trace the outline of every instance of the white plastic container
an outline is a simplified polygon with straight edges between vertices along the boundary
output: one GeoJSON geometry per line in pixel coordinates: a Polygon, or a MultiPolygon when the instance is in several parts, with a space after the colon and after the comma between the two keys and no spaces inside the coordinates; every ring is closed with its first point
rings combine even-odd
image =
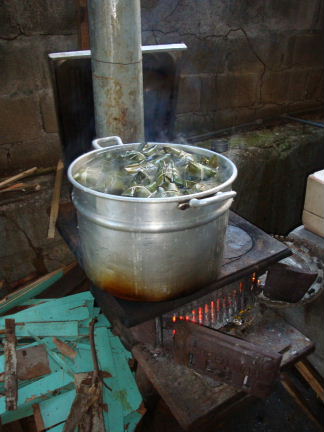
{"type": "Polygon", "coordinates": [[[306,229],[324,238],[324,169],[308,176],[304,206],[302,218],[303,223],[306,229]]]}

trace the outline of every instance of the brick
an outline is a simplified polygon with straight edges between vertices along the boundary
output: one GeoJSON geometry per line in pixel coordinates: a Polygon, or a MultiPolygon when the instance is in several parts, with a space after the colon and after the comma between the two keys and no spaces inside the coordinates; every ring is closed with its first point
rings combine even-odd
{"type": "Polygon", "coordinates": [[[284,103],[287,99],[287,94],[289,83],[289,72],[272,72],[268,71],[264,74],[261,91],[261,95],[262,103],[268,104],[275,103],[284,103]]]}
{"type": "Polygon", "coordinates": [[[58,132],[58,126],[57,117],[55,109],[53,94],[48,92],[41,95],[40,100],[40,108],[42,120],[43,128],[47,133],[54,133],[58,132]]]}
{"type": "Polygon", "coordinates": [[[270,29],[277,30],[306,30],[311,29],[317,26],[317,20],[320,9],[320,4],[321,0],[307,0],[307,2],[291,0],[273,0],[265,2],[265,6],[264,23],[265,21],[270,29]]]}
{"type": "Polygon", "coordinates": [[[235,110],[234,120],[235,124],[235,125],[239,125],[253,121],[256,119],[256,112],[254,108],[239,108],[235,110]]]}
{"type": "Polygon", "coordinates": [[[12,0],[4,0],[0,2],[0,37],[4,39],[11,39],[17,36],[20,32],[15,11],[15,8],[12,0]]]}
{"type": "Polygon", "coordinates": [[[296,36],[295,41],[293,53],[293,64],[301,66],[317,66],[324,67],[324,53],[323,49],[324,41],[324,36],[323,32],[315,32],[312,34],[303,34],[296,36]]]}
{"type": "Polygon", "coordinates": [[[7,94],[24,92],[28,91],[33,91],[39,87],[38,68],[38,63],[35,58],[35,55],[30,55],[31,51],[35,54],[36,47],[29,38],[22,37],[12,41],[6,41],[0,40],[0,56],[2,60],[1,62],[0,75],[0,90],[1,94],[7,94]]]}
{"type": "Polygon", "coordinates": [[[248,74],[218,74],[217,77],[218,108],[221,109],[236,107],[247,107],[256,103],[257,93],[257,89],[259,81],[259,75],[250,73],[248,74]]]}
{"type": "Polygon", "coordinates": [[[228,6],[226,13],[226,22],[228,26],[234,28],[244,26],[244,28],[252,28],[258,25],[262,22],[262,18],[264,14],[264,2],[254,1],[250,2],[246,2],[238,0],[234,0],[230,2],[227,2],[228,6]]]}
{"type": "Polygon", "coordinates": [[[324,92],[323,88],[324,74],[324,69],[314,69],[309,72],[307,78],[305,95],[306,99],[317,99],[324,100],[324,92]]]}
{"type": "Polygon", "coordinates": [[[230,37],[228,41],[228,47],[227,51],[226,60],[227,70],[231,72],[261,72],[264,68],[262,63],[257,56],[264,57],[264,53],[260,50],[260,46],[256,40],[251,40],[252,45],[255,45],[255,48],[258,55],[255,54],[252,49],[243,33],[240,33],[240,37],[230,37]]]}
{"type": "Polygon", "coordinates": [[[200,102],[201,84],[200,77],[196,75],[185,75],[180,77],[178,97],[177,108],[177,112],[180,113],[192,112],[196,112],[200,110],[200,102]]]}
{"type": "Polygon", "coordinates": [[[304,100],[306,96],[306,84],[309,72],[308,70],[302,70],[304,69],[299,70],[297,69],[290,72],[289,73],[289,79],[288,96],[288,100],[291,102],[297,101],[304,100]]]}
{"type": "Polygon", "coordinates": [[[286,67],[292,67],[292,49],[294,42],[293,38],[289,37],[290,33],[285,31],[279,32],[268,31],[264,33],[259,34],[255,41],[255,48],[261,58],[265,64],[267,68],[273,71],[280,70],[286,67]]]}
{"type": "MultiPolygon", "coordinates": [[[[199,74],[204,73],[213,73],[222,72],[225,70],[226,58],[229,42],[222,38],[212,39],[204,39],[204,40],[191,36],[181,37],[181,41],[185,42],[188,47],[187,51],[182,54],[181,65],[181,72],[185,74],[190,74],[195,73],[199,74]]],[[[173,42],[175,37],[173,36],[173,42]]]]}
{"type": "MultiPolygon", "coordinates": [[[[178,33],[177,39],[172,41],[179,41],[181,34],[181,40],[188,35],[192,35],[196,33],[197,38],[204,38],[208,36],[225,34],[228,30],[226,19],[228,16],[228,6],[226,1],[221,1],[211,8],[211,0],[199,0],[199,2],[189,0],[178,2],[161,0],[157,2],[148,0],[141,2],[142,10],[141,15],[143,30],[153,29],[157,31],[157,36],[160,37],[158,30],[160,30],[164,33],[178,33]]],[[[173,38],[177,37],[173,34],[173,38]]]]}
{"type": "Polygon", "coordinates": [[[218,98],[217,87],[216,76],[215,74],[211,75],[201,75],[200,80],[201,78],[201,111],[203,112],[216,111],[218,106],[218,98]]]}
{"type": "Polygon", "coordinates": [[[38,36],[34,38],[38,41],[38,45],[37,52],[34,54],[38,57],[33,61],[37,61],[38,66],[37,73],[39,78],[40,88],[41,90],[45,88],[52,88],[52,82],[50,78],[49,64],[48,55],[50,53],[57,52],[72,51],[78,49],[78,43],[76,35],[58,35],[56,36],[38,36]]]}
{"type": "Polygon", "coordinates": [[[232,127],[236,125],[235,118],[236,114],[236,110],[232,109],[223,109],[225,110],[221,110],[214,113],[214,124],[212,130],[216,130],[224,128],[232,127]]]}
{"type": "Polygon", "coordinates": [[[77,2],[73,1],[34,0],[25,1],[17,0],[10,0],[16,3],[17,11],[20,27],[23,33],[28,35],[39,34],[51,34],[55,35],[76,33],[78,28],[77,13],[77,2]]]}
{"type": "Polygon", "coordinates": [[[70,36],[36,36],[26,37],[22,36],[12,41],[0,41],[0,58],[2,58],[0,72],[0,94],[9,94],[13,93],[18,94],[22,92],[31,92],[52,86],[49,73],[49,63],[47,54],[51,52],[68,51],[75,49],[77,45],[76,37],[70,36]]]}
{"type": "Polygon", "coordinates": [[[276,118],[278,117],[285,112],[285,105],[271,104],[265,104],[267,105],[263,105],[256,108],[256,118],[261,119],[265,119],[276,118]]]}
{"type": "Polygon", "coordinates": [[[291,103],[304,100],[307,94],[306,86],[309,72],[309,69],[296,69],[298,68],[287,71],[279,72],[267,72],[264,76],[262,90],[262,102],[267,104],[275,103],[280,104],[285,103],[291,103]]]}
{"type": "MultiPolygon", "coordinates": [[[[54,174],[47,177],[42,185],[44,188],[40,191],[36,193],[26,195],[22,198],[12,199],[10,204],[2,204],[0,207],[0,279],[4,279],[10,282],[17,280],[33,272],[42,270],[45,267],[49,272],[63,265],[73,261],[73,256],[57,232],[55,240],[47,240],[48,220],[47,210],[50,205],[52,194],[52,187],[54,179],[54,174]]],[[[44,175],[41,179],[44,181],[44,175]]]]}
{"type": "Polygon", "coordinates": [[[292,103],[287,104],[287,111],[288,113],[301,112],[310,110],[318,108],[319,109],[323,107],[323,99],[322,101],[310,100],[303,100],[305,101],[300,101],[292,103]]]}
{"type": "Polygon", "coordinates": [[[10,143],[23,140],[37,138],[40,134],[40,124],[38,102],[37,98],[33,95],[32,96],[13,98],[7,97],[5,96],[0,98],[0,144],[10,143]]]}
{"type": "Polygon", "coordinates": [[[215,129],[215,123],[214,114],[210,113],[204,113],[206,114],[198,113],[186,113],[182,114],[178,114],[176,117],[175,128],[175,133],[184,136],[184,138],[191,136],[208,132],[215,129]]]}
{"type": "Polygon", "coordinates": [[[35,268],[32,263],[35,258],[34,252],[31,249],[22,251],[21,249],[19,252],[12,255],[8,255],[0,258],[0,279],[8,282],[8,283],[16,281],[30,274],[35,272],[35,268]]]}
{"type": "Polygon", "coordinates": [[[61,154],[60,141],[57,134],[47,134],[43,133],[39,138],[32,140],[28,140],[4,145],[0,145],[0,172],[9,174],[13,171],[23,169],[27,169],[34,166],[43,167],[55,166],[61,154]]]}

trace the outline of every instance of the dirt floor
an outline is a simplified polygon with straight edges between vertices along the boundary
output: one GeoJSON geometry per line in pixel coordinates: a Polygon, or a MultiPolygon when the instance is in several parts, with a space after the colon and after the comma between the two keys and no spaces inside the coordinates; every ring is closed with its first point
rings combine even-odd
{"type": "MultiPolygon", "coordinates": [[[[264,401],[258,400],[241,407],[231,414],[220,424],[216,424],[208,428],[208,432],[298,432],[317,432],[324,429],[324,414],[323,405],[315,395],[313,391],[296,375],[292,374],[291,376],[295,384],[301,392],[311,407],[313,412],[319,420],[320,425],[316,425],[304,412],[278,382],[271,396],[264,401]]],[[[183,430],[174,418],[165,404],[160,400],[155,409],[147,413],[138,429],[141,432],[183,432],[183,430]]]]}

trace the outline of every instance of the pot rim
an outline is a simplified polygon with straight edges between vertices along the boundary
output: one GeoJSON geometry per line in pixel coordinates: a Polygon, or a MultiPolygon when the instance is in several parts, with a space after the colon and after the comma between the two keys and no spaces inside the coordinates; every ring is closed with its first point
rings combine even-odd
{"type": "Polygon", "coordinates": [[[100,149],[96,149],[81,155],[70,164],[67,173],[68,178],[72,185],[83,192],[103,198],[110,199],[117,201],[126,201],[138,203],[141,202],[146,203],[181,202],[186,202],[193,198],[201,198],[213,195],[223,189],[231,185],[237,177],[237,169],[234,163],[228,158],[223,155],[202,147],[183,144],[173,143],[151,142],[149,144],[165,146],[172,146],[179,147],[185,150],[188,150],[194,153],[197,153],[197,149],[204,154],[212,156],[215,155],[227,163],[232,168],[232,174],[226,181],[217,186],[206,191],[196,193],[188,195],[183,195],[171,197],[154,198],[132,197],[110,194],[97,191],[88,187],[84,186],[74,179],[72,173],[75,166],[81,161],[89,156],[108,152],[114,149],[131,149],[135,145],[141,145],[141,143],[130,143],[111,146],[100,149]]]}

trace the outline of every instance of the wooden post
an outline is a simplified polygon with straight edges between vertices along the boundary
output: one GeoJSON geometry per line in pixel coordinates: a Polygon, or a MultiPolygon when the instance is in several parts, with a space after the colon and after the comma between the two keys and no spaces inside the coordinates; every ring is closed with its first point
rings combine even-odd
{"type": "Polygon", "coordinates": [[[17,409],[18,390],[17,375],[17,366],[16,347],[15,324],[15,319],[6,319],[5,322],[6,333],[5,348],[5,384],[6,408],[8,411],[17,409]]]}

